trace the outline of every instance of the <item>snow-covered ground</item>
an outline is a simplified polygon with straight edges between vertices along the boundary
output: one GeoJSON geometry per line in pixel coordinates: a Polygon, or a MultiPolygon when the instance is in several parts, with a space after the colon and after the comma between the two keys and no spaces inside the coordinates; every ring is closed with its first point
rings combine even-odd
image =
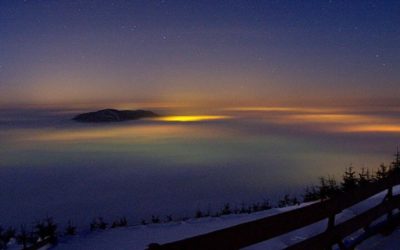
{"type": "MultiPolygon", "coordinates": [[[[282,208],[275,208],[268,210],[250,214],[235,214],[218,217],[209,217],[184,221],[158,224],[141,225],[90,232],[79,232],[77,236],[61,237],[58,245],[51,248],[57,250],[122,250],[126,249],[133,250],[137,249],[142,250],[146,248],[149,243],[165,243],[209,232],[227,227],[273,215],[311,204],[309,203],[304,203],[300,205],[282,208]]],[[[245,248],[247,250],[270,249],[281,249],[300,241],[322,232],[326,229],[327,223],[327,219],[306,227],[252,246],[245,248]]],[[[390,235],[385,237],[381,235],[377,235],[363,242],[363,243],[356,248],[362,250],[381,249],[390,250],[400,249],[400,227],[390,235]]],[[[370,198],[350,208],[345,210],[336,217],[336,223],[342,222],[380,203],[383,199],[386,191],[370,198]]],[[[400,194],[400,185],[393,190],[395,194],[400,194]]],[[[350,240],[363,232],[361,231],[354,234],[346,240],[350,240]]],[[[9,248],[11,250],[20,249],[20,246],[14,245],[9,248]]]]}
{"type": "Polygon", "coordinates": [[[368,250],[378,249],[391,250],[396,250],[400,249],[400,230],[398,227],[398,229],[394,231],[391,235],[388,236],[384,236],[378,235],[367,240],[362,243],[357,249],[368,250]]]}
{"type": "MultiPolygon", "coordinates": [[[[275,208],[265,211],[249,214],[241,214],[229,215],[216,218],[210,217],[198,219],[193,219],[181,222],[174,222],[162,224],[143,225],[127,227],[95,232],[81,233],[77,236],[62,238],[59,244],[53,249],[60,250],[77,250],[81,249],[90,250],[94,249],[98,250],[121,249],[145,249],[149,243],[165,243],[204,233],[269,216],[286,211],[308,205],[310,203],[297,206],[282,208],[275,208]]],[[[289,245],[310,237],[325,230],[327,223],[326,219],[312,225],[246,248],[247,249],[281,249],[289,245]]],[[[356,249],[400,249],[400,231],[398,228],[392,235],[385,237],[378,235],[368,239],[356,249]]],[[[337,222],[342,222],[381,202],[385,194],[385,191],[365,201],[345,210],[337,216],[337,222]]],[[[398,186],[394,193],[399,193],[400,189],[398,186]]]]}

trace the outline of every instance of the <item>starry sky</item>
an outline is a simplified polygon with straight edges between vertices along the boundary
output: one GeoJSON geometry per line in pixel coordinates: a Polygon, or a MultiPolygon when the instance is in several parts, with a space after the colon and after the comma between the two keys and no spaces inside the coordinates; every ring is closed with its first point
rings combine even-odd
{"type": "Polygon", "coordinates": [[[92,1],[0,0],[0,107],[25,107],[31,105],[59,105],[63,106],[93,103],[145,103],[217,105],[252,105],[326,103],[334,104],[375,103],[385,104],[395,102],[400,92],[400,1],[347,1],[325,0],[291,1],[287,0],[273,1],[221,1],[128,1],[96,0],[92,1]]]}

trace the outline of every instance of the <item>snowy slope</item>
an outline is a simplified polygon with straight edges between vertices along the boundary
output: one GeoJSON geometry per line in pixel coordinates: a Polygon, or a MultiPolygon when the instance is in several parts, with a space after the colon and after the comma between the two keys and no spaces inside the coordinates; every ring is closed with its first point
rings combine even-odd
{"type": "MultiPolygon", "coordinates": [[[[266,216],[270,216],[275,214],[308,205],[310,203],[297,206],[282,208],[276,208],[251,214],[230,215],[217,218],[210,218],[194,219],[183,222],[175,222],[160,224],[134,226],[84,234],[72,237],[65,238],[53,249],[60,250],[75,250],[84,249],[90,250],[95,249],[99,250],[106,249],[145,249],[148,244],[153,242],[164,243],[196,235],[212,231],[234,225],[258,219],[266,216]]],[[[279,249],[312,236],[325,230],[328,221],[325,220],[312,225],[275,238],[265,242],[245,248],[248,249],[279,249]]],[[[400,249],[400,230],[397,230],[394,234],[388,237],[376,236],[363,243],[358,249],[400,249]]],[[[344,211],[337,216],[337,222],[343,221],[381,202],[386,192],[375,195],[375,196],[344,211]]],[[[395,193],[399,192],[400,188],[396,187],[395,193]]]]}
{"type": "Polygon", "coordinates": [[[400,229],[398,229],[390,235],[385,237],[380,235],[378,235],[374,237],[367,240],[360,245],[358,249],[367,250],[379,249],[390,250],[399,250],[400,248],[400,229]]]}

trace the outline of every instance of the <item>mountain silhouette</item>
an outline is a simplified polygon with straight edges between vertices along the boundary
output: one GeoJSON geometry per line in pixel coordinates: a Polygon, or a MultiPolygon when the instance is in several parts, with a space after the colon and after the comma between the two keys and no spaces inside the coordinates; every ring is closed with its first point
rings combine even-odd
{"type": "Polygon", "coordinates": [[[141,110],[124,110],[108,109],[99,110],[99,111],[84,113],[80,114],[74,117],[73,120],[81,122],[91,122],[95,123],[100,122],[117,122],[131,120],[135,120],[139,119],[144,118],[158,117],[159,115],[151,111],[141,110]]]}

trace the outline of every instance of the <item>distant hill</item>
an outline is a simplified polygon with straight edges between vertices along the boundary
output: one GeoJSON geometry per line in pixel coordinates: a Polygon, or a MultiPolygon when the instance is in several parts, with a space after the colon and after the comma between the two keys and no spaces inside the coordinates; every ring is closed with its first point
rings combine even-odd
{"type": "Polygon", "coordinates": [[[91,122],[95,123],[100,122],[115,122],[131,120],[135,120],[143,118],[158,117],[159,115],[151,111],[141,110],[125,110],[107,109],[96,111],[95,112],[83,113],[78,115],[73,118],[73,120],[81,122],[91,122]]]}

